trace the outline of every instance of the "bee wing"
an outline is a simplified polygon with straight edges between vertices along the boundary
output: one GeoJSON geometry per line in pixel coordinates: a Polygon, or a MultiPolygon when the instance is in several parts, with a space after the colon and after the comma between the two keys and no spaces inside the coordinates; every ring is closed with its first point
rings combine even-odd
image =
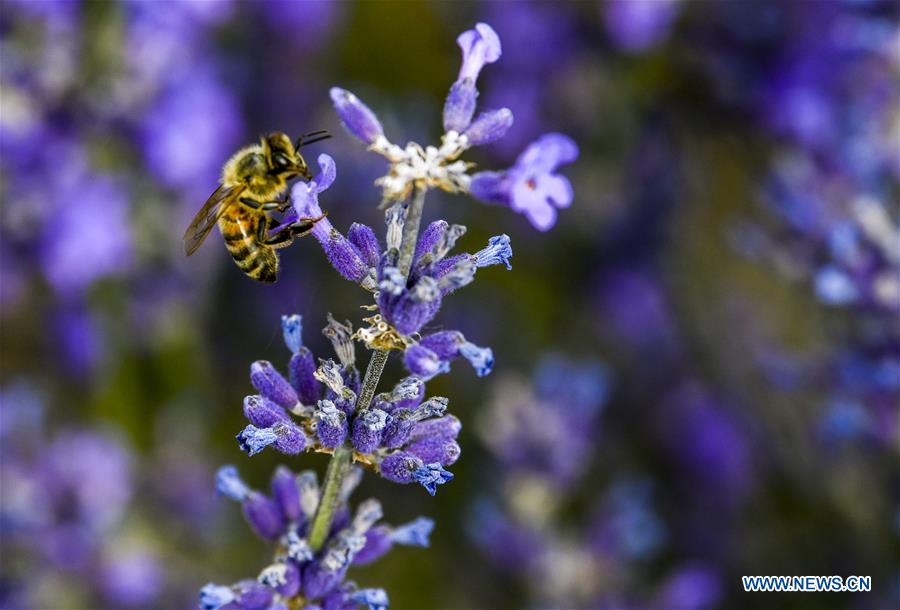
{"type": "Polygon", "coordinates": [[[188,257],[197,250],[226,209],[234,202],[243,190],[243,186],[226,187],[222,185],[216,189],[190,223],[183,236],[185,253],[188,257]]]}

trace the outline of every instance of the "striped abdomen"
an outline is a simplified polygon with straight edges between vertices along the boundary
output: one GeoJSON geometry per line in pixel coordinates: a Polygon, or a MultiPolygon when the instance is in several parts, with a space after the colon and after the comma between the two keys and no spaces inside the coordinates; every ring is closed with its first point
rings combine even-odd
{"type": "Polygon", "coordinates": [[[240,205],[233,205],[218,221],[219,228],[224,238],[226,246],[238,267],[251,278],[264,282],[271,283],[277,280],[279,262],[275,249],[270,246],[259,243],[259,237],[261,230],[260,223],[266,222],[266,216],[255,211],[247,209],[240,205]]]}

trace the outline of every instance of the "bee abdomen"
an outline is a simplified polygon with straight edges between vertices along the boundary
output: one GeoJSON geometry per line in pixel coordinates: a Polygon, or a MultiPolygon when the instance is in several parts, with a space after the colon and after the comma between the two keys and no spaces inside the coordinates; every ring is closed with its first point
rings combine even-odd
{"type": "Polygon", "coordinates": [[[230,252],[237,266],[249,276],[263,282],[273,282],[277,280],[278,266],[277,254],[272,247],[257,244],[251,241],[246,241],[241,243],[227,244],[230,252]]]}
{"type": "Polygon", "coordinates": [[[278,269],[278,255],[272,247],[258,243],[255,236],[256,232],[252,222],[247,222],[244,218],[233,220],[223,218],[220,223],[226,247],[237,265],[245,274],[252,278],[262,282],[271,283],[277,281],[278,269]]]}

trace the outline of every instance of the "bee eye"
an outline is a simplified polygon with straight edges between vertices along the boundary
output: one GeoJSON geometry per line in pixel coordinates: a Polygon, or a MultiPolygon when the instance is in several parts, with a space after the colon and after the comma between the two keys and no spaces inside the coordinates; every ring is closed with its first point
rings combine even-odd
{"type": "Polygon", "coordinates": [[[290,163],[289,159],[285,155],[281,153],[276,153],[273,158],[275,165],[284,167],[289,165],[290,163]]]}

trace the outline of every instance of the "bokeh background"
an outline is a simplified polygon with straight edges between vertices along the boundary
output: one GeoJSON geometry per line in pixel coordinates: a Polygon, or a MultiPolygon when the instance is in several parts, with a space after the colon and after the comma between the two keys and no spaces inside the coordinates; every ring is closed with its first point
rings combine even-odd
{"type": "MultiPolygon", "coordinates": [[[[900,603],[900,398],[898,178],[900,174],[899,4],[872,0],[535,2],[82,1],[4,0],[0,5],[0,308],[2,608],[193,608],[200,585],[251,576],[268,563],[272,550],[252,536],[235,506],[214,495],[213,472],[222,463],[236,463],[258,488],[284,457],[268,451],[248,460],[235,443],[251,360],[286,361],[280,341],[280,315],[301,312],[313,350],[325,354],[324,314],[358,320],[361,294],[335,274],[312,239],[282,251],[283,277],[270,287],[243,278],[215,236],[190,260],[182,253],[182,230],[215,186],[221,165],[235,149],[271,129],[296,134],[327,128],[336,137],[314,147],[337,159],[338,179],[325,204],[335,225],[381,224],[373,181],[385,168],[341,128],[327,98],[333,84],[353,90],[376,110],[395,141],[435,142],[440,132],[440,108],[459,66],[455,36],[478,21],[490,22],[502,38],[504,56],[481,74],[482,104],[511,107],[517,120],[509,137],[472,157],[482,168],[506,168],[530,140],[547,131],[567,132],[580,144],[581,158],[568,169],[577,197],[553,230],[539,234],[520,215],[460,197],[430,196],[425,216],[469,226],[461,246],[471,250],[498,232],[512,236],[513,272],[488,270],[444,308],[437,322],[495,350],[495,374],[481,380],[463,366],[431,383],[464,422],[456,479],[436,496],[369,477],[356,497],[379,496],[395,524],[425,513],[438,521],[431,550],[403,549],[351,575],[361,586],[384,586],[398,609],[764,608],[896,608],[900,603]],[[742,574],[872,575],[871,594],[744,594],[739,587],[742,574]]],[[[289,465],[324,470],[325,457],[310,454],[289,465]]]]}

